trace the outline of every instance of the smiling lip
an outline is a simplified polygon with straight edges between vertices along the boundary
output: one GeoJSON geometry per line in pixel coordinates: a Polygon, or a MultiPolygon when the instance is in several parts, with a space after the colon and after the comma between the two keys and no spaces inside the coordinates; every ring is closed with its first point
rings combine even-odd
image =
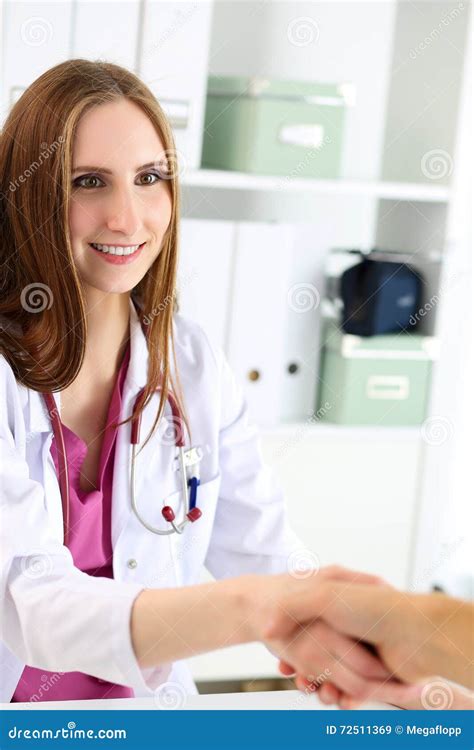
{"type": "MultiPolygon", "coordinates": [[[[105,253],[95,248],[89,243],[89,247],[95,254],[100,256],[107,262],[116,265],[120,265],[129,264],[133,262],[141,253],[146,243],[144,241],[137,250],[129,255],[112,255],[109,253],[105,253]]],[[[129,245],[113,245],[116,247],[129,247],[129,245]]],[[[107,244],[105,243],[99,243],[102,244],[107,244]]]]}

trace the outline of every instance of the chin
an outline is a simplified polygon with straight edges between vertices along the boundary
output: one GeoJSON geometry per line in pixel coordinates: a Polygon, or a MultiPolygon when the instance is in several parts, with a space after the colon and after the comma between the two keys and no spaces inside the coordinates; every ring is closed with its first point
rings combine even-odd
{"type": "Polygon", "coordinates": [[[108,294],[118,294],[131,293],[141,280],[143,275],[134,274],[120,280],[111,281],[113,279],[107,280],[105,279],[100,281],[96,279],[94,280],[81,277],[85,288],[89,288],[99,292],[102,292],[108,294]]]}

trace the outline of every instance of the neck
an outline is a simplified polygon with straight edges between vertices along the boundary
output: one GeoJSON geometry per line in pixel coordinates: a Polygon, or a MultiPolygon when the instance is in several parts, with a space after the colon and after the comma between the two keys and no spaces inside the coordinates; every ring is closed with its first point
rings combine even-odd
{"type": "Polygon", "coordinates": [[[92,374],[102,382],[112,379],[116,374],[120,366],[129,336],[130,312],[130,293],[105,293],[95,289],[85,289],[87,329],[87,336],[85,356],[81,370],[86,374],[92,374]]]}

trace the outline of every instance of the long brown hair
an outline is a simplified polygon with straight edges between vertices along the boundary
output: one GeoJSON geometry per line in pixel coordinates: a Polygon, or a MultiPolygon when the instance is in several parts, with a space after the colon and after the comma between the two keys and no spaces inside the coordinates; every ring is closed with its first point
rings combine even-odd
{"type": "Polygon", "coordinates": [[[179,232],[179,192],[174,159],[176,152],[172,131],[165,114],[151,91],[130,71],[111,63],[72,59],[49,69],[30,85],[12,108],[0,136],[0,264],[2,283],[0,306],[0,351],[10,364],[18,382],[38,392],[61,391],[70,385],[78,374],[84,359],[87,324],[81,284],[73,260],[68,221],[68,207],[71,196],[73,142],[79,119],[91,107],[125,97],[140,107],[149,118],[162,141],[170,168],[168,180],[172,203],[170,223],[163,238],[161,251],[152,266],[131,293],[141,310],[141,317],[148,325],[148,377],[143,397],[132,416],[138,417],[159,386],[161,393],[157,416],[146,442],[150,439],[163,413],[169,391],[174,390],[187,430],[188,426],[176,364],[172,325],[175,308],[179,232]],[[171,356],[175,365],[176,379],[171,376],[171,356]]]}

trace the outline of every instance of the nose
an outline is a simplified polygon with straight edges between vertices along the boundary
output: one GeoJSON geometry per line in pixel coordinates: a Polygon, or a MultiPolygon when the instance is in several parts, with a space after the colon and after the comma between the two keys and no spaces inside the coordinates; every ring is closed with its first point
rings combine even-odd
{"type": "Polygon", "coordinates": [[[140,210],[141,206],[139,197],[133,194],[130,190],[124,188],[115,190],[108,207],[106,220],[105,224],[110,231],[116,231],[133,238],[137,235],[142,225],[141,212],[140,210]]]}

